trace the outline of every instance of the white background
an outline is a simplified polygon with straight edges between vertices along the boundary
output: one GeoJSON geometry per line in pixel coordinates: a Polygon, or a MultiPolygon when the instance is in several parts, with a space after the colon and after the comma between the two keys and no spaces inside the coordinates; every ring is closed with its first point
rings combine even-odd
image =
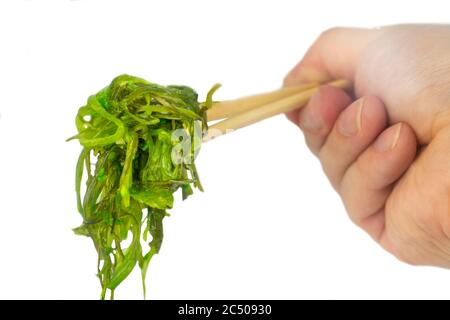
{"type": "MultiPolygon", "coordinates": [[[[336,25],[373,26],[404,22],[449,22],[447,1],[229,1],[37,1],[15,1],[0,2],[0,298],[99,299],[100,288],[96,275],[96,254],[90,239],[73,235],[71,229],[82,223],[75,206],[74,171],[80,147],[77,142],[66,143],[65,139],[75,133],[74,116],[89,95],[104,87],[118,74],[129,73],[163,84],[185,84],[196,88],[202,97],[215,81],[224,84],[215,98],[226,99],[278,88],[283,78],[321,31],[336,25]]],[[[351,224],[337,196],[327,182],[318,163],[306,149],[301,132],[283,117],[279,116],[205,144],[198,159],[198,168],[206,191],[176,204],[171,217],[165,220],[165,238],[161,252],[151,263],[147,282],[149,299],[246,298],[450,298],[450,272],[442,269],[408,266],[382,251],[368,236],[351,224]]],[[[137,268],[115,293],[118,299],[142,299],[140,275],[137,268]]]]}

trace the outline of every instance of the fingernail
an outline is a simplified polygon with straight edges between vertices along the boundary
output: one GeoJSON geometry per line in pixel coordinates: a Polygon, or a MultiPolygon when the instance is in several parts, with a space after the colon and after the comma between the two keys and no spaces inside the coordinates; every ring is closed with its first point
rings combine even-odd
{"type": "Polygon", "coordinates": [[[323,126],[322,119],[320,113],[320,88],[319,91],[314,94],[311,98],[309,103],[304,113],[301,113],[300,120],[301,125],[306,131],[313,132],[319,132],[323,126]]]}
{"type": "Polygon", "coordinates": [[[393,149],[397,146],[401,131],[402,125],[401,123],[400,123],[396,125],[383,132],[377,139],[374,144],[374,146],[377,150],[382,152],[387,151],[393,149]]]}
{"type": "Polygon", "coordinates": [[[339,130],[343,135],[348,136],[352,136],[357,134],[360,132],[362,125],[362,112],[364,104],[364,99],[362,98],[355,102],[345,110],[343,115],[338,124],[339,130]]]}

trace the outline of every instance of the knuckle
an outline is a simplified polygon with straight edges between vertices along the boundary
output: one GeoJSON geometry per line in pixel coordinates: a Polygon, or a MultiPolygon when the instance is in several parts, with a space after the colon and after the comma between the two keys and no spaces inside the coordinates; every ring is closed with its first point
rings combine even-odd
{"type": "Polygon", "coordinates": [[[316,156],[317,156],[318,148],[319,150],[320,146],[317,141],[314,140],[309,134],[305,133],[304,132],[304,137],[305,143],[311,152],[316,156]]]}
{"type": "Polygon", "coordinates": [[[346,28],[340,27],[334,27],[330,28],[325,30],[326,31],[321,32],[318,38],[318,41],[320,41],[333,37],[337,34],[343,31],[346,28]]]}
{"type": "Polygon", "coordinates": [[[339,193],[342,198],[341,185],[341,181],[342,177],[339,170],[338,171],[333,160],[328,153],[328,152],[324,147],[319,153],[319,157],[321,164],[323,170],[331,185],[335,191],[339,193]]]}
{"type": "Polygon", "coordinates": [[[417,266],[421,265],[417,259],[410,254],[405,251],[407,250],[401,250],[396,250],[396,252],[392,254],[401,262],[405,263],[412,266],[417,266]]]}
{"type": "Polygon", "coordinates": [[[395,238],[391,239],[389,247],[383,246],[386,250],[390,253],[399,261],[405,263],[409,265],[414,266],[422,265],[419,260],[419,255],[418,254],[416,241],[410,237],[401,239],[397,235],[395,238]]]}

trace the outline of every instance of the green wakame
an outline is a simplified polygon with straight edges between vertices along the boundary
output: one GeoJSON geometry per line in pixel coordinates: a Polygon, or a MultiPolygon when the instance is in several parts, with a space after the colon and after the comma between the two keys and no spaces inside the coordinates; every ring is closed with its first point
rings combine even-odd
{"type": "Polygon", "coordinates": [[[145,297],[145,280],[147,268],[153,255],[159,252],[163,238],[163,218],[168,215],[167,210],[173,208],[174,194],[180,188],[183,200],[193,193],[193,187],[202,189],[194,162],[203,135],[207,129],[206,111],[212,104],[212,95],[219,85],[214,86],[208,94],[205,103],[199,103],[197,93],[191,88],[184,86],[161,86],[133,76],[122,75],[115,78],[110,85],[88,98],[86,105],[79,108],[76,118],[77,135],[69,139],[77,139],[83,147],[76,166],[76,189],[78,210],[83,218],[83,224],[73,230],[76,234],[91,237],[98,254],[98,275],[101,285],[101,298],[105,300],[107,291],[110,290],[110,298],[114,299],[114,291],[123,280],[129,275],[137,264],[141,270],[143,288],[145,297]],[[123,243],[128,238],[128,244],[125,248],[123,243]]]}

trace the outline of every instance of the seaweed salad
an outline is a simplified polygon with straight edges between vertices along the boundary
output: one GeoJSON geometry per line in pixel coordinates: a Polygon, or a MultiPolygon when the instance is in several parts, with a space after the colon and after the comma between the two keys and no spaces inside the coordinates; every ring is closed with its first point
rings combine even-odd
{"type": "Polygon", "coordinates": [[[110,85],[88,98],[86,105],[79,108],[76,118],[77,135],[68,140],[77,139],[83,148],[76,166],[76,190],[78,210],[83,219],[82,225],[74,229],[75,234],[91,237],[98,255],[98,269],[97,274],[101,284],[101,298],[105,299],[109,289],[110,299],[114,299],[114,291],[138,264],[141,270],[144,295],[146,272],[153,256],[159,252],[163,238],[163,218],[169,215],[166,210],[173,208],[174,193],[180,189],[183,200],[192,194],[194,188],[202,190],[194,160],[199,150],[202,138],[207,129],[206,110],[213,104],[212,95],[219,85],[215,85],[209,92],[204,103],[199,103],[197,93],[187,86],[163,86],[129,75],[122,75],[115,78],[110,85]]]}

